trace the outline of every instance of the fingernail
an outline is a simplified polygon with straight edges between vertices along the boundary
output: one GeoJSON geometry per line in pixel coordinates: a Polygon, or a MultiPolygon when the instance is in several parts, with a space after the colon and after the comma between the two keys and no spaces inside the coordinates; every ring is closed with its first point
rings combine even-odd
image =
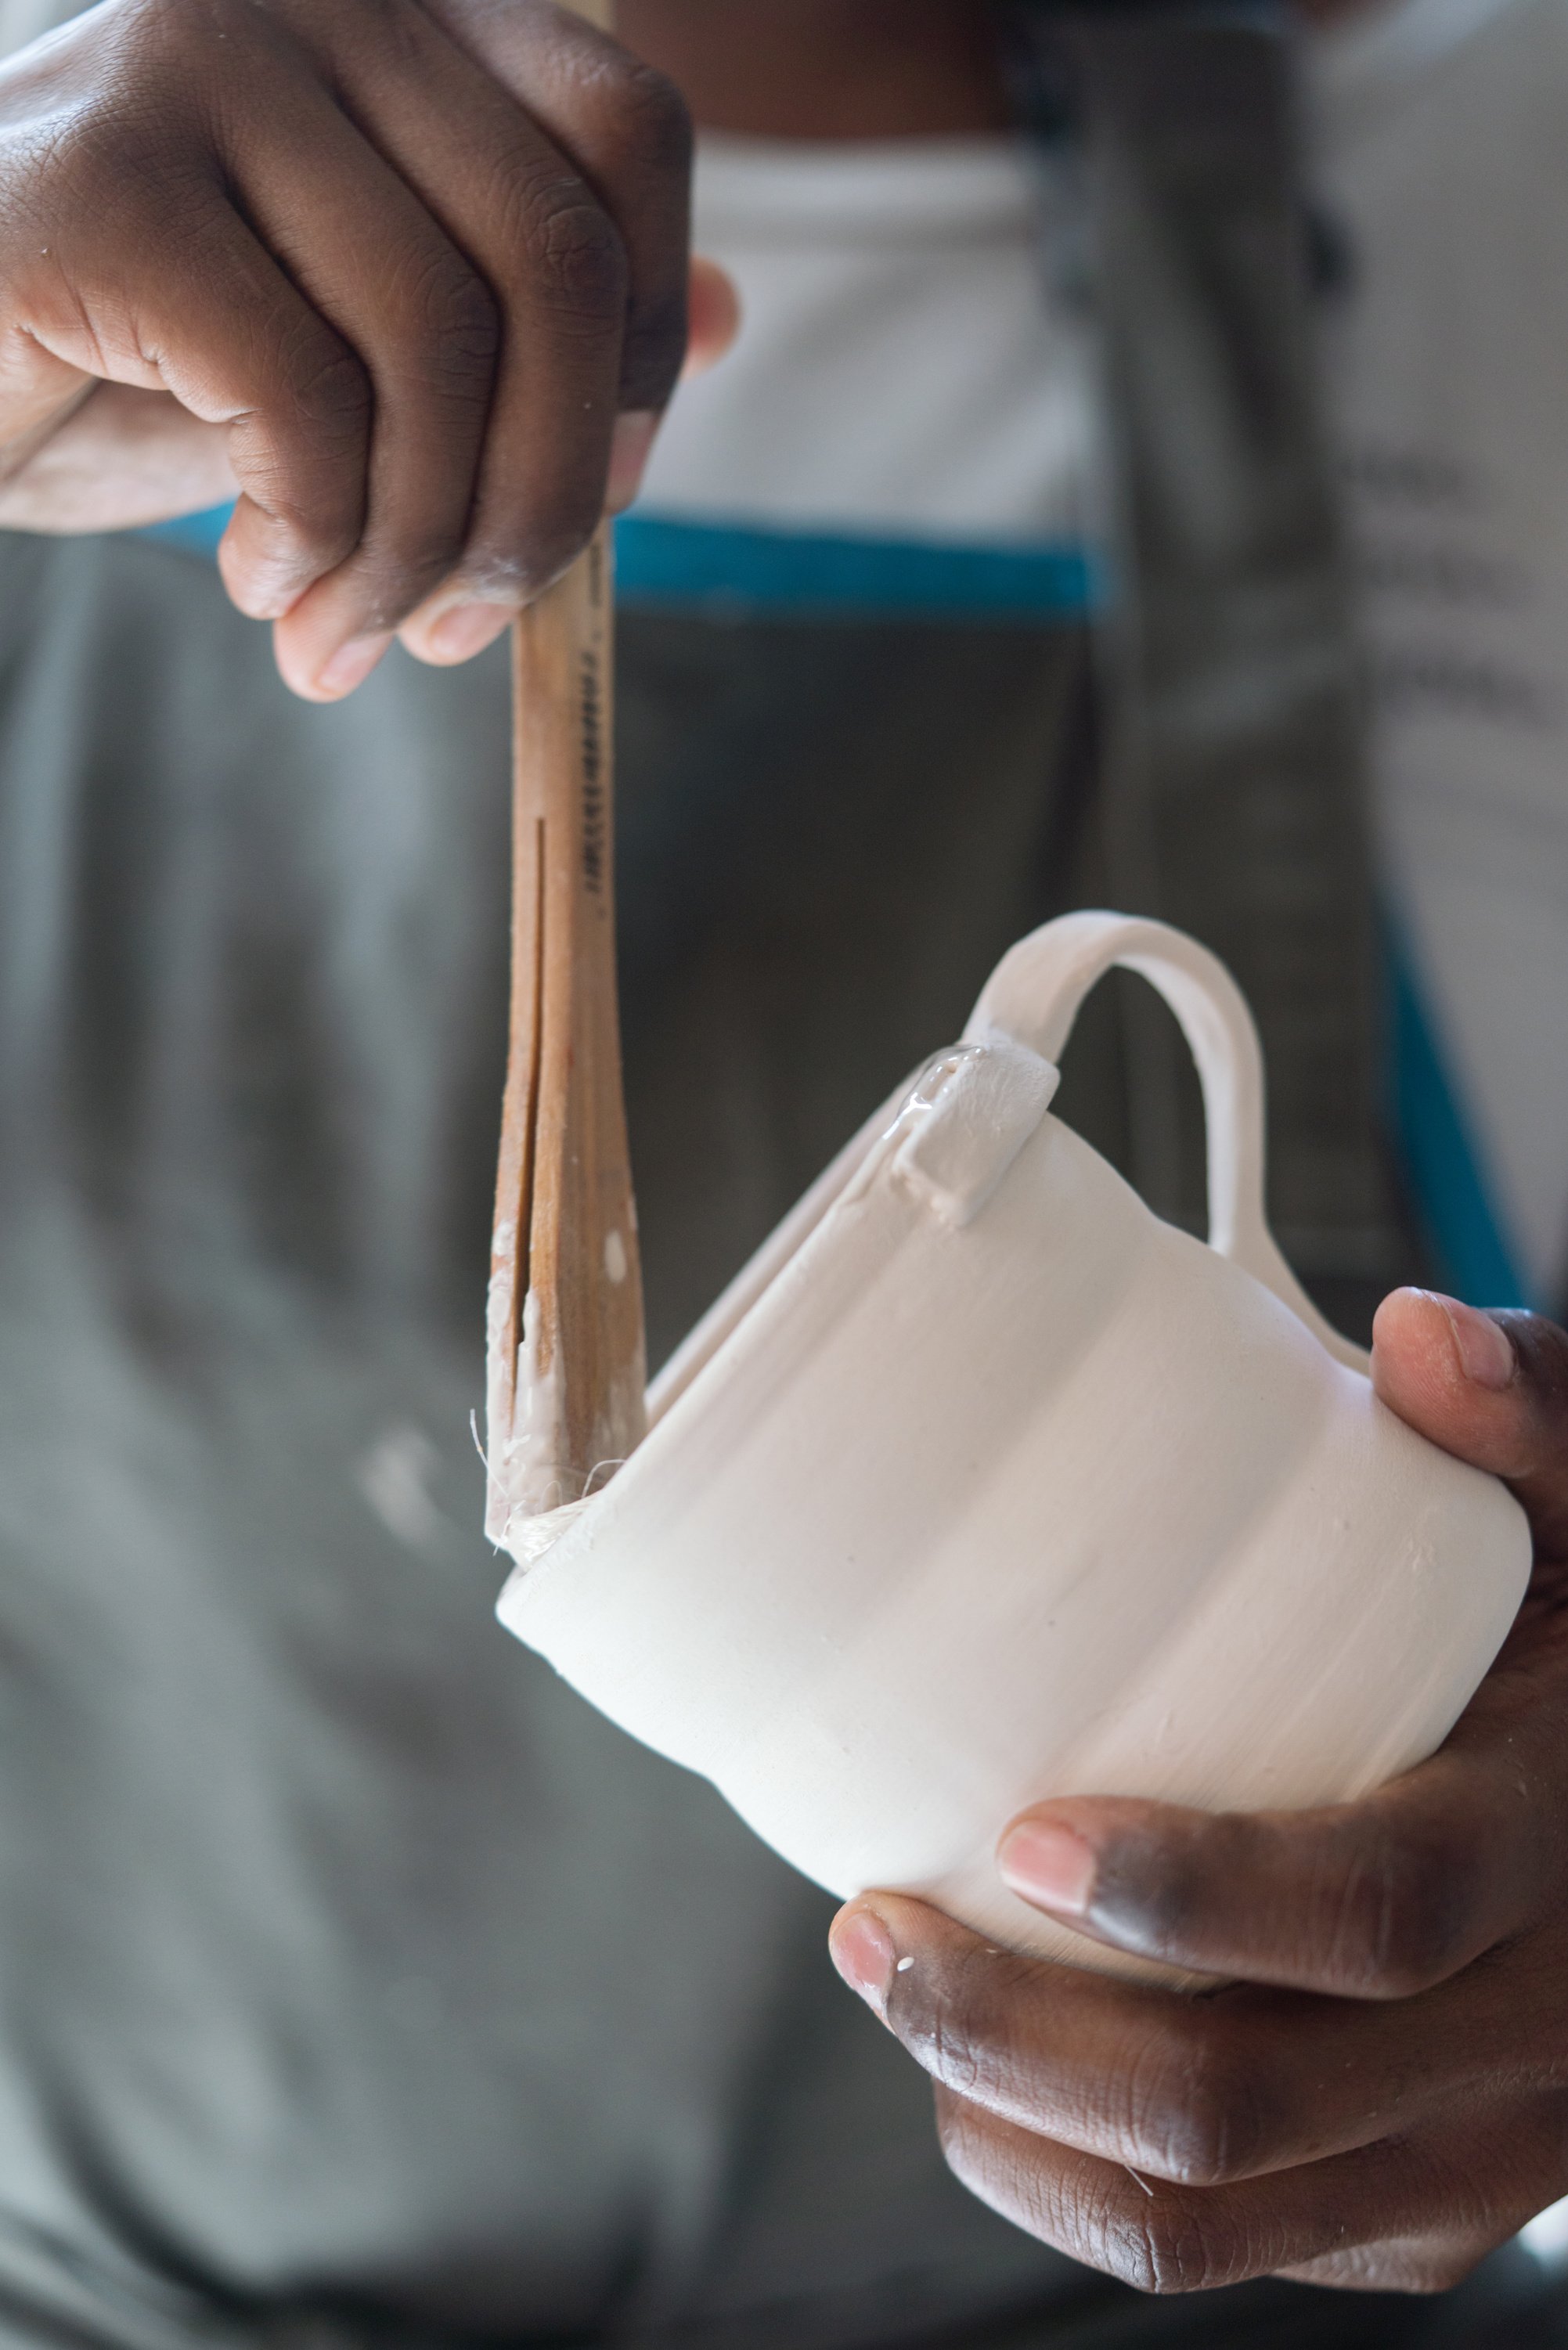
{"type": "Polygon", "coordinates": [[[639,490],[660,420],[655,411],[627,411],[618,418],[613,432],[606,495],[606,512],[613,515],[621,513],[632,503],[639,490]]]}
{"type": "Polygon", "coordinates": [[[1000,1873],[1010,1888],[1028,1902],[1054,1911],[1080,1917],[1088,1912],[1097,1868],[1096,1856],[1089,1845],[1074,1832],[1056,1825],[1025,1820],[1010,1830],[1002,1840],[997,1856],[1000,1873]]]}
{"type": "Polygon", "coordinates": [[[381,659],[393,639],[389,632],[350,639],[326,663],[316,678],[317,690],[323,694],[336,698],[351,692],[369,674],[381,659]]]}
{"type": "Polygon", "coordinates": [[[1469,1382],[1490,1391],[1501,1391],[1511,1385],[1517,1372],[1517,1357],[1507,1334],[1492,1317],[1449,1297],[1437,1297],[1449,1319],[1463,1374],[1469,1382]]]}
{"type": "Polygon", "coordinates": [[[888,1991],[897,1968],[897,1952],[888,1930],[875,1913],[863,1908],[840,1918],[830,1932],[829,1948],[833,1961],[843,1980],[880,2015],[884,2012],[888,1991]]]}
{"type": "Polygon", "coordinates": [[[489,603],[471,603],[455,606],[435,623],[427,638],[430,648],[439,658],[454,662],[465,661],[485,649],[516,618],[514,608],[489,603]]]}

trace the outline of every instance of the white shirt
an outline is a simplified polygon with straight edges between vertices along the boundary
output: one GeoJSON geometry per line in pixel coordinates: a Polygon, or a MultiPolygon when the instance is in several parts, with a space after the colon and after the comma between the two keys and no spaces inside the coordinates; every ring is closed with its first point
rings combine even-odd
{"type": "Polygon", "coordinates": [[[1093,347],[1082,317],[1048,277],[1045,258],[1054,221],[1065,221],[1063,189],[1024,142],[989,138],[850,144],[757,141],[706,135],[700,144],[695,189],[696,246],[724,264],[740,287],[744,323],[738,345],[716,370],[682,388],[654,450],[641,510],[807,528],[998,544],[1083,537],[1087,525],[1086,437],[1094,413],[1093,347]]]}

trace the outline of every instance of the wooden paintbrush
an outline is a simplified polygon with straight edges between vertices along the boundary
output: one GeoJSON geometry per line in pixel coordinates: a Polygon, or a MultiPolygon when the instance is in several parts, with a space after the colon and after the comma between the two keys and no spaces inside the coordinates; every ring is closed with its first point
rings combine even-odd
{"type": "MultiPolygon", "coordinates": [[[[510,1047],[503,1117],[488,1320],[488,1535],[505,1544],[528,1520],[581,1498],[606,1480],[644,1435],[646,1369],[641,1278],[623,1097],[616,970],[613,874],[613,543],[607,523],[573,569],[519,619],[514,633],[514,827],[510,1047]]],[[[573,0],[578,13],[609,28],[614,0],[573,0]]]]}

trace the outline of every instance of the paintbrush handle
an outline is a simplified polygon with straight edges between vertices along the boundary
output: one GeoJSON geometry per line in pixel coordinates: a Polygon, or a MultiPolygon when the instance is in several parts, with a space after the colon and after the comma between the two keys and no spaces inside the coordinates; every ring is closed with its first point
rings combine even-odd
{"type": "MultiPolygon", "coordinates": [[[[574,1500],[633,1450],[645,1431],[642,1289],[623,1097],[616,970],[613,868],[613,540],[607,522],[573,568],[519,618],[514,633],[514,775],[511,1027],[493,1250],[488,1335],[489,1534],[500,1542],[518,1522],[574,1500]]],[[[614,0],[575,0],[577,13],[609,30],[614,0]]]]}
{"type": "Polygon", "coordinates": [[[622,1088],[615,953],[612,777],[613,701],[611,536],[607,525],[566,577],[519,619],[515,634],[514,810],[512,1029],[499,1176],[491,1301],[491,1534],[500,1540],[506,1522],[581,1497],[594,1475],[628,1456],[643,1435],[645,1368],[640,1273],[622,1088]]]}

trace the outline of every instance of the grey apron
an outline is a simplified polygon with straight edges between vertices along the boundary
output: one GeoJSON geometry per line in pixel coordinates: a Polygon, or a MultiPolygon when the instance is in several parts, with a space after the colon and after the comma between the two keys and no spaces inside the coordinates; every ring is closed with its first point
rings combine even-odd
{"type": "MultiPolygon", "coordinates": [[[[446,675],[396,660],[361,698],[326,713],[291,702],[206,566],[135,544],[0,541],[0,2339],[120,2350],[514,2344],[1099,2350],[1147,2342],[1310,2343],[1318,2297],[1265,2285],[1186,2312],[1140,2302],[1017,2234],[960,2190],[940,2164],[924,2079],[830,1972],[823,1944],[832,1904],[753,1842],[707,1788],[624,1740],[496,1629],[472,1438],[503,1020],[506,707],[500,661],[446,675]]],[[[624,646],[624,947],[631,1108],[656,1347],[668,1344],[896,1076],[961,1022],[980,978],[1049,894],[1054,793],[1083,752],[1085,649],[1070,632],[708,627],[633,620],[624,646]]],[[[1415,2304],[1334,2304],[1337,2341],[1396,2344],[1428,2321],[1415,2304]]]]}
{"type": "MultiPolygon", "coordinates": [[[[1313,252],[1301,172],[1288,20],[1265,0],[1127,0],[1068,11],[1027,4],[1015,12],[1022,103],[1040,132],[1078,157],[1088,287],[1098,317],[1110,463],[1112,593],[1100,643],[1106,743],[1072,892],[1172,920],[1214,947],[1239,978],[1258,1019],[1269,1067],[1270,1213],[1288,1256],[1334,1319],[1363,1336],[1378,1297],[1421,1268],[1384,1142],[1380,973],[1375,951],[1363,681],[1317,380],[1313,252]]],[[[1167,1012],[1139,982],[1125,982],[1114,1011],[1099,1007],[1096,1103],[1064,1090],[1064,1104],[1087,1128],[1105,1123],[1108,1085],[1120,1118],[1105,1140],[1154,1206],[1190,1226],[1202,1221],[1202,1119],[1187,1050],[1167,1012]]]]}
{"type": "MultiPolygon", "coordinates": [[[[504,1011],[505,708],[502,664],[443,676],[402,661],[342,710],[307,712],[276,685],[265,637],[227,610],[211,567],[139,544],[0,541],[0,2336],[117,2345],[266,2339],[879,2343],[1100,2290],[974,2204],[942,2170],[922,2078],[833,1976],[823,1942],[832,1905],[752,1840],[711,1794],[605,1725],[492,1624],[502,1565],[479,1535],[483,1481],[472,1441],[504,1011]]],[[[898,1073],[957,1027],[994,953],[1033,915],[1045,779],[1072,712],[1082,655],[1025,633],[857,632],[773,642],[651,621],[628,630],[625,874],[628,1065],[656,1346],[667,1346],[898,1073]]]]}

